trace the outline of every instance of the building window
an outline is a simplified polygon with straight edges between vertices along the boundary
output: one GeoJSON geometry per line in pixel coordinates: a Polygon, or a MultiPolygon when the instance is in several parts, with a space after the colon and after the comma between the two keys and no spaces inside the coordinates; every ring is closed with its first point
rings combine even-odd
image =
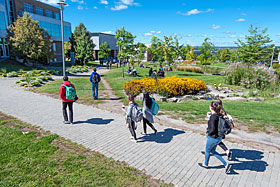
{"type": "Polygon", "coordinates": [[[44,16],[44,13],[43,8],[37,7],[36,8],[36,14],[43,16],[44,16]]]}
{"type": "Polygon", "coordinates": [[[24,4],[24,10],[27,12],[33,13],[33,5],[32,5],[25,3],[24,4]]]}
{"type": "Polygon", "coordinates": [[[53,12],[49,10],[46,10],[46,16],[52,18],[53,18],[53,12]]]}
{"type": "Polygon", "coordinates": [[[60,20],[60,18],[59,13],[56,13],[55,11],[54,16],[55,14],[55,19],[60,20]]]}
{"type": "Polygon", "coordinates": [[[6,30],[6,24],[4,12],[0,12],[0,30],[6,30]]]}
{"type": "Polygon", "coordinates": [[[53,43],[53,51],[56,51],[56,43],[53,43]]]}

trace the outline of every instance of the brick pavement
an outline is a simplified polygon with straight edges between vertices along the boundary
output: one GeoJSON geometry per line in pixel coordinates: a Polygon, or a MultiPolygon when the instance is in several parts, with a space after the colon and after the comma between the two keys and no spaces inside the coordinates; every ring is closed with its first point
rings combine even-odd
{"type": "MultiPolygon", "coordinates": [[[[74,106],[74,120],[77,123],[73,125],[66,125],[62,123],[62,110],[61,101],[45,96],[14,87],[15,79],[0,78],[0,111],[26,122],[37,126],[71,140],[86,147],[119,161],[125,161],[131,166],[141,170],[145,170],[147,174],[152,175],[154,178],[163,180],[168,183],[172,183],[178,186],[276,186],[280,186],[280,153],[271,153],[267,151],[261,151],[239,144],[224,141],[233,151],[232,170],[231,175],[226,175],[223,168],[219,167],[215,167],[211,169],[204,169],[199,167],[198,163],[204,161],[204,155],[200,152],[204,149],[205,143],[205,137],[201,135],[192,132],[184,131],[156,124],[155,127],[159,130],[157,135],[152,135],[152,130],[148,128],[149,136],[141,136],[142,125],[138,124],[137,133],[139,140],[138,144],[130,141],[130,134],[124,123],[124,116],[95,108],[75,103],[74,106]]],[[[222,166],[215,157],[210,157],[210,165],[217,166],[222,166]]],[[[218,152],[223,152],[218,147],[218,152]]]]}

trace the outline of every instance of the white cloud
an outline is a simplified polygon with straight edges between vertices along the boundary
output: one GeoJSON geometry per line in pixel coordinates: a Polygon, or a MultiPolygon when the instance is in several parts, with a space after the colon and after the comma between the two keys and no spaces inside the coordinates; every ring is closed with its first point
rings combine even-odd
{"type": "Polygon", "coordinates": [[[109,4],[107,0],[100,0],[100,4],[103,4],[108,5],[109,4]]]}
{"type": "Polygon", "coordinates": [[[190,34],[188,34],[187,37],[192,37],[192,35],[190,34]]]}
{"type": "Polygon", "coordinates": [[[245,19],[241,18],[238,19],[234,21],[238,22],[242,22],[247,21],[245,19]]]}
{"type": "Polygon", "coordinates": [[[84,4],[84,0],[71,0],[71,2],[76,2],[80,4],[84,4]]]}
{"type": "Polygon", "coordinates": [[[224,32],[227,34],[228,34],[232,33],[229,31],[224,32]]]}
{"type": "Polygon", "coordinates": [[[96,6],[92,7],[95,9],[98,9],[98,7],[96,6]]]}
{"type": "Polygon", "coordinates": [[[150,31],[150,33],[155,33],[155,31],[150,31]]]}
{"type": "Polygon", "coordinates": [[[116,6],[111,8],[111,10],[116,11],[127,9],[129,7],[127,5],[119,4],[121,5],[116,5],[116,6]]]}
{"type": "Polygon", "coordinates": [[[144,36],[152,36],[153,34],[149,32],[148,33],[144,33],[144,36]]]}
{"type": "Polygon", "coordinates": [[[181,15],[186,16],[194,15],[202,13],[206,13],[214,11],[214,9],[209,9],[211,8],[208,9],[204,11],[196,9],[193,9],[185,13],[179,12],[181,11],[177,12],[177,13],[181,15]]]}
{"type": "Polygon", "coordinates": [[[233,34],[233,35],[228,36],[231,38],[235,38],[237,36],[233,34]]]}
{"type": "Polygon", "coordinates": [[[83,10],[85,8],[82,6],[78,6],[77,9],[79,10],[83,10]]]}
{"type": "Polygon", "coordinates": [[[109,34],[113,34],[113,32],[111,31],[105,31],[101,33],[109,34]]]}
{"type": "Polygon", "coordinates": [[[58,0],[38,0],[41,2],[52,5],[58,5],[56,4],[60,1],[58,0]]]}
{"type": "Polygon", "coordinates": [[[241,38],[245,38],[245,36],[243,35],[238,36],[241,38]]]}
{"type": "Polygon", "coordinates": [[[161,34],[161,31],[158,31],[155,33],[160,34],[161,34]]]}
{"type": "Polygon", "coordinates": [[[213,24],[211,28],[214,29],[220,29],[221,27],[221,26],[213,24]]]}

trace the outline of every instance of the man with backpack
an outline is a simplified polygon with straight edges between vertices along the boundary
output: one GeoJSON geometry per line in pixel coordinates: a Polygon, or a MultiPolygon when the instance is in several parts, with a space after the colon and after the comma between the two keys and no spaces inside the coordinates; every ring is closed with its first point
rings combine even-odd
{"type": "Polygon", "coordinates": [[[99,83],[101,79],[99,74],[96,72],[96,68],[94,68],[92,74],[90,76],[90,80],[92,84],[92,91],[93,97],[94,99],[98,99],[98,83],[99,83]]]}
{"type": "Polygon", "coordinates": [[[68,81],[68,77],[66,76],[64,76],[63,79],[64,82],[62,84],[60,88],[60,89],[59,93],[62,100],[63,109],[63,115],[64,119],[63,123],[66,124],[74,123],[73,122],[73,102],[78,99],[77,98],[75,86],[68,81]],[[70,121],[68,120],[67,109],[66,111],[67,105],[69,109],[70,121]]]}

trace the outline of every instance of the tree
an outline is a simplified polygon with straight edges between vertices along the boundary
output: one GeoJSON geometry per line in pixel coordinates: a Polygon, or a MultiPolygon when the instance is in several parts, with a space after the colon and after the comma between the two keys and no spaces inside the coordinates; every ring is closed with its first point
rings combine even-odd
{"type": "Polygon", "coordinates": [[[190,61],[191,62],[195,61],[195,60],[197,56],[194,52],[194,47],[193,46],[189,46],[190,50],[186,53],[186,60],[190,61]]]}
{"type": "Polygon", "coordinates": [[[219,49],[217,52],[217,59],[221,62],[225,62],[229,60],[230,60],[230,52],[228,48],[224,48],[226,49],[219,49]]]}
{"type": "Polygon", "coordinates": [[[230,52],[230,61],[231,63],[235,63],[239,61],[239,53],[237,49],[231,49],[230,52]]]}
{"type": "Polygon", "coordinates": [[[35,21],[25,12],[22,17],[20,17],[9,27],[8,31],[8,35],[7,39],[10,45],[11,56],[22,58],[24,59],[23,63],[29,61],[33,63],[38,62],[44,64],[48,64],[48,60],[53,58],[53,51],[51,50],[52,42],[50,39],[51,37],[46,30],[39,27],[38,21],[35,21]]]}
{"type": "Polygon", "coordinates": [[[209,63],[213,60],[214,52],[214,44],[209,41],[210,40],[209,38],[205,38],[203,43],[201,47],[199,47],[199,50],[201,54],[199,57],[199,58],[201,62],[201,64],[205,64],[205,66],[208,62],[209,63]]]}
{"type": "Polygon", "coordinates": [[[187,54],[190,53],[191,46],[187,44],[186,46],[182,46],[184,45],[180,46],[180,51],[179,49],[180,54],[179,54],[182,59],[183,60],[187,60],[187,54]]]}
{"type": "Polygon", "coordinates": [[[179,36],[175,35],[174,37],[173,46],[174,44],[173,49],[173,55],[172,55],[174,60],[178,60],[180,57],[183,58],[183,56],[186,56],[182,54],[182,50],[186,49],[184,47],[184,46],[179,44],[179,39],[182,39],[177,37],[179,36]]]}
{"type": "Polygon", "coordinates": [[[66,58],[70,58],[71,46],[70,42],[66,41],[64,43],[64,53],[66,58]]]}
{"type": "Polygon", "coordinates": [[[110,55],[111,50],[109,44],[108,46],[107,42],[102,43],[104,44],[100,44],[99,54],[98,52],[98,54],[100,59],[105,59],[109,57],[110,55]]]}
{"type": "Polygon", "coordinates": [[[172,36],[166,37],[168,36],[164,36],[163,46],[162,44],[164,54],[164,58],[168,63],[169,67],[173,61],[173,57],[174,47],[175,49],[174,44],[173,38],[172,36]]]}
{"type": "Polygon", "coordinates": [[[260,27],[256,27],[252,25],[251,24],[248,31],[249,33],[250,34],[245,36],[245,41],[240,40],[239,38],[237,42],[235,42],[238,46],[239,57],[241,62],[247,64],[249,68],[249,66],[257,62],[261,61],[265,62],[269,62],[272,54],[272,45],[268,44],[272,41],[270,38],[268,34],[266,34],[267,30],[267,28],[261,30],[260,27]]]}
{"type": "Polygon", "coordinates": [[[151,47],[146,50],[151,54],[152,54],[152,59],[155,61],[157,61],[161,63],[164,61],[164,53],[162,45],[163,42],[155,36],[152,36],[151,41],[151,47]]]}
{"type": "Polygon", "coordinates": [[[95,44],[91,41],[90,37],[90,33],[87,30],[83,23],[80,23],[79,26],[75,27],[75,29],[70,41],[71,41],[71,45],[73,46],[75,53],[75,55],[78,60],[79,61],[84,63],[84,65],[85,65],[87,61],[91,59],[93,56],[93,51],[95,47],[95,44]]]}
{"type": "MultiPolygon", "coordinates": [[[[135,51],[134,52],[135,46],[133,45],[134,41],[134,38],[137,36],[132,35],[130,32],[126,31],[124,27],[123,27],[120,29],[116,30],[116,34],[115,37],[117,40],[117,46],[120,47],[119,54],[118,52],[118,57],[120,60],[124,60],[128,61],[129,57],[133,55],[135,51]]],[[[124,68],[123,70],[123,78],[124,76],[124,68]]]]}
{"type": "Polygon", "coordinates": [[[136,44],[135,53],[135,57],[138,63],[138,67],[140,63],[145,57],[145,55],[144,55],[146,51],[146,45],[144,43],[140,43],[140,42],[136,44]]]}

